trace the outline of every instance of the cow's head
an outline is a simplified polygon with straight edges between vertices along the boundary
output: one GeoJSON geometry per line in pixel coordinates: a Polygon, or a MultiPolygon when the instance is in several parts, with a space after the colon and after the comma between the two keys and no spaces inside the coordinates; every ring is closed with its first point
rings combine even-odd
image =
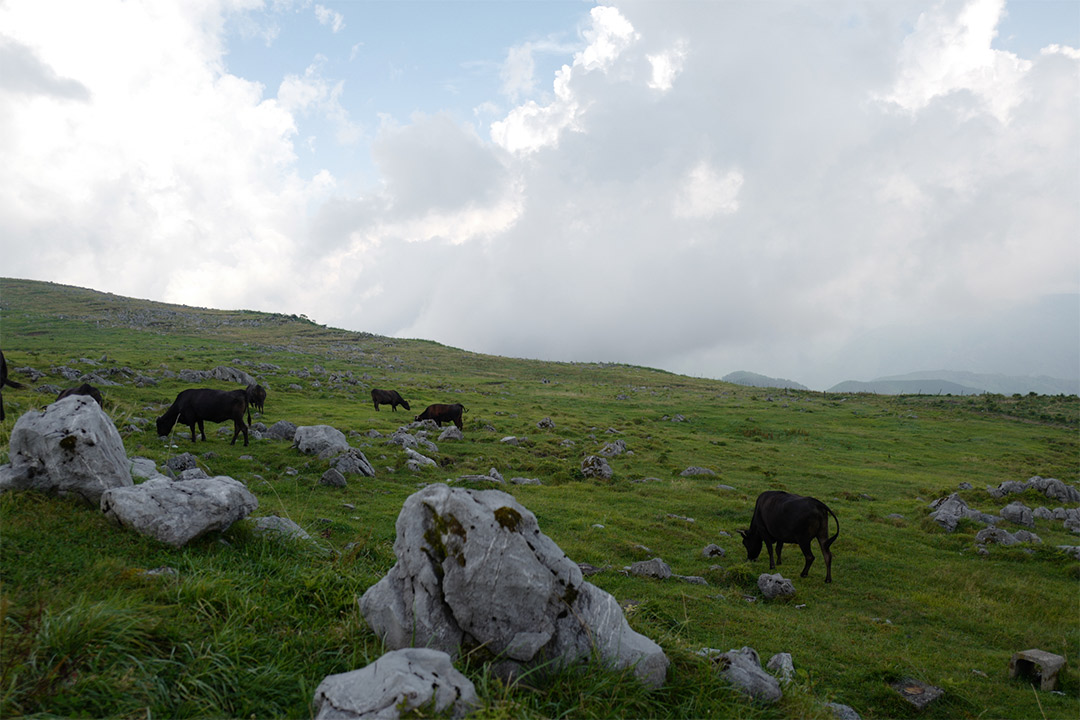
{"type": "Polygon", "coordinates": [[[159,437],[164,437],[169,435],[175,423],[175,419],[170,420],[168,413],[156,419],[156,428],[159,437]]]}
{"type": "Polygon", "coordinates": [[[739,530],[744,545],[747,551],[747,556],[750,561],[756,560],[759,556],[762,548],[762,539],[760,535],[752,530],[739,530]]]}
{"type": "Polygon", "coordinates": [[[411,408],[408,402],[403,399],[402,400],[402,404],[406,411],[407,410],[411,410],[411,408]]]}

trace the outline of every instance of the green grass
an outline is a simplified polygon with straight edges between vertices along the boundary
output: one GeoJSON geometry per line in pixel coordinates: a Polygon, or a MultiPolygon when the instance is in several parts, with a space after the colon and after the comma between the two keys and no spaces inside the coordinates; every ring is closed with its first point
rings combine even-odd
{"type": "Polygon", "coordinates": [[[622,602],[632,627],[660,643],[672,662],[666,686],[650,692],[623,673],[580,668],[503,683],[476,657],[458,662],[484,698],[480,717],[830,717],[822,702],[848,703],[865,718],[1077,717],[1080,691],[1080,564],[1055,548],[1080,543],[1059,521],[1036,521],[1043,545],[975,551],[973,522],[947,534],[927,518],[929,501],[971,484],[960,496],[989,514],[1018,498],[1031,507],[1058,505],[1034,493],[994,500],[984,487],[1037,475],[1080,481],[1080,401],[1076,397],[839,395],[742,387],[626,365],[515,360],[466,352],[421,340],[400,340],[325,328],[295,316],[168,306],[51,284],[0,279],[3,348],[14,377],[29,387],[3,392],[8,419],[0,425],[0,463],[8,460],[8,439],[18,417],[55,399],[35,387],[74,385],[57,374],[61,365],[85,371],[125,368],[158,381],[143,389],[121,374],[102,392],[128,452],[162,464],[174,453],[194,452],[205,470],[244,481],[260,501],[255,515],[285,515],[306,528],[319,545],[275,542],[255,535],[246,521],[178,550],[110,525],[98,511],[67,500],[20,492],[0,496],[0,716],[168,717],[306,717],[321,678],[365,666],[384,651],[357,611],[357,598],[393,565],[394,522],[404,500],[424,484],[497,469],[505,477],[538,477],[543,486],[499,485],[537,515],[541,527],[573,560],[611,569],[589,579],[622,602]],[[207,425],[208,442],[192,445],[182,427],[163,445],[152,422],[187,384],[165,376],[183,369],[207,370],[220,365],[236,366],[257,376],[269,392],[262,423],[333,424],[367,455],[378,477],[352,478],[343,490],[317,484],[328,464],[272,440],[230,446],[231,425],[207,425]],[[796,584],[796,598],[783,602],[750,601],[767,561],[747,562],[736,530],[747,525],[758,492],[783,488],[825,500],[840,519],[831,586],[819,556],[808,579],[798,578],[802,555],[789,546],[780,570],[796,584]],[[698,649],[754,647],[765,661],[776,652],[791,652],[798,676],[778,705],[753,704],[725,685],[698,649]],[[468,407],[464,441],[439,443],[438,468],[410,473],[402,449],[363,435],[372,428],[388,436],[430,402],[461,402],[468,407]],[[1006,677],[1012,653],[1036,647],[1067,657],[1060,694],[1035,692],[1028,683],[1006,677]],[[622,567],[657,555],[678,574],[704,576],[708,586],[623,576],[622,567]],[[580,460],[618,437],[633,452],[609,459],[616,475],[609,482],[584,479],[580,460]],[[945,696],[920,714],[887,686],[910,677],[945,688],[945,696]],[[397,388],[413,405],[413,412],[373,411],[370,388],[397,388]],[[680,476],[691,465],[710,468],[716,476],[680,476]],[[701,556],[709,542],[725,548],[724,559],[701,556]],[[34,384],[16,370],[23,366],[47,373],[34,384]],[[517,448],[499,441],[508,434],[527,439],[517,448]],[[165,565],[176,575],[143,574],[165,565]],[[536,427],[547,416],[554,429],[536,427]]]}

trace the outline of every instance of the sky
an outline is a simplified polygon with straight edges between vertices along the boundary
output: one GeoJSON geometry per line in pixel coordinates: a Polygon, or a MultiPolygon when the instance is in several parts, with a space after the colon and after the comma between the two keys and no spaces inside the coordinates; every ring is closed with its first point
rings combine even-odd
{"type": "Polygon", "coordinates": [[[935,369],[1073,378],[1080,376],[1080,0],[610,0],[421,1],[185,0],[159,2],[0,0],[0,276],[54,281],[128,296],[196,306],[301,314],[328,326],[405,338],[422,338],[477,352],[545,360],[631,363],[712,379],[743,369],[824,389],[838,382],[935,369]]]}

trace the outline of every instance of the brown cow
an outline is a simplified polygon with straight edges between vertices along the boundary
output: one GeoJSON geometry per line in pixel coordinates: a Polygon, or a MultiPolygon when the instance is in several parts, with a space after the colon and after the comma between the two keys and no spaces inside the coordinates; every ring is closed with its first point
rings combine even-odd
{"type": "Polygon", "coordinates": [[[371,395],[375,410],[378,411],[380,404],[391,404],[392,411],[396,411],[396,407],[399,405],[403,406],[406,410],[412,410],[409,404],[396,390],[390,390],[372,389],[371,395]]]}
{"type": "Polygon", "coordinates": [[[459,430],[463,430],[462,414],[469,411],[461,404],[434,404],[430,405],[419,415],[415,416],[415,421],[432,420],[436,422],[437,426],[441,427],[443,422],[453,422],[459,430]]]}
{"type": "Polygon", "coordinates": [[[839,521],[835,514],[823,503],[815,498],[801,496],[781,491],[765,491],[758,496],[749,530],[740,530],[749,560],[756,560],[760,553],[763,541],[767,546],[771,570],[781,563],[781,553],[784,542],[799,544],[805,558],[805,565],[800,577],[806,578],[814,559],[810,541],[816,537],[826,563],[826,583],[831,582],[831,565],[832,555],[830,547],[839,534],[839,521]],[[828,515],[836,519],[837,529],[833,536],[828,536],[828,515]],[[777,544],[775,565],[773,561],[773,542],[777,544]]]}

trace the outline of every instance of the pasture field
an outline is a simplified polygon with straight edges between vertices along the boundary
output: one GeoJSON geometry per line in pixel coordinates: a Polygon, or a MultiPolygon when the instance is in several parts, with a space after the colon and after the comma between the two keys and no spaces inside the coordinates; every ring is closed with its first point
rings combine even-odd
{"type": "Polygon", "coordinates": [[[193,451],[206,471],[240,479],[258,496],[258,515],[288,516],[317,539],[319,548],[255,536],[247,521],[178,550],[112,525],[94,508],[25,491],[0,494],[0,716],[310,718],[314,689],[325,676],[364,667],[384,651],[358,611],[357,598],[393,566],[394,523],[404,500],[423,485],[496,469],[505,477],[539,478],[543,485],[483,485],[513,493],[571,559],[608,569],[588,579],[619,599],[633,628],[661,644],[672,663],[663,689],[646,691],[630,675],[587,666],[504,685],[476,660],[458,662],[484,699],[479,718],[832,718],[827,701],[850,705],[864,718],[1075,718],[1080,716],[1080,563],[1056,548],[1080,542],[1060,521],[1035,521],[1042,544],[976,550],[974,522],[947,533],[927,517],[930,501],[956,491],[974,508],[992,514],[1016,498],[1031,507],[1060,505],[1035,493],[994,500],[985,487],[1038,475],[1080,482],[1080,400],[1074,396],[883,396],[786,391],[744,387],[621,364],[552,363],[481,355],[421,340],[401,340],[326,328],[301,317],[171,306],[46,283],[2,278],[0,285],[0,344],[21,390],[4,389],[7,419],[0,427],[0,462],[8,462],[10,434],[18,417],[55,399],[34,387],[75,385],[58,374],[63,365],[86,373],[126,367],[158,384],[103,386],[107,412],[121,431],[127,453],[163,463],[173,454],[193,451]],[[271,440],[229,446],[231,423],[207,425],[208,442],[193,446],[181,425],[167,444],[156,436],[153,421],[186,385],[164,371],[209,370],[223,364],[255,375],[269,391],[261,423],[331,424],[346,433],[376,469],[376,478],[350,477],[346,489],[317,483],[328,464],[271,440]],[[809,578],[801,579],[802,555],[790,546],[779,569],[798,591],[790,601],[764,601],[755,583],[768,558],[748,563],[736,530],[747,527],[758,492],[780,488],[824,500],[840,519],[830,586],[819,553],[809,578]],[[755,704],[728,686],[697,650],[754,647],[764,660],[779,652],[791,652],[797,675],[778,704],[755,704]],[[465,404],[465,440],[439,443],[438,468],[409,472],[403,450],[366,434],[372,428],[387,436],[434,401],[465,404]],[[1011,654],[1033,647],[1067,657],[1059,693],[1042,692],[1006,673],[1011,654]],[[632,452],[611,458],[612,481],[584,479],[580,460],[617,438],[632,452]],[[623,567],[660,556],[680,575],[705,577],[708,585],[630,577],[623,567]],[[889,685],[910,679],[942,688],[944,695],[920,713],[889,685]],[[372,409],[370,388],[399,389],[413,412],[372,409]],[[727,551],[723,559],[702,556],[710,542],[727,551]],[[147,577],[143,570],[174,567],[176,575],[147,577]],[[716,475],[680,475],[691,465],[711,469],[716,475]],[[46,373],[34,383],[19,369],[28,367],[46,373]]]}

